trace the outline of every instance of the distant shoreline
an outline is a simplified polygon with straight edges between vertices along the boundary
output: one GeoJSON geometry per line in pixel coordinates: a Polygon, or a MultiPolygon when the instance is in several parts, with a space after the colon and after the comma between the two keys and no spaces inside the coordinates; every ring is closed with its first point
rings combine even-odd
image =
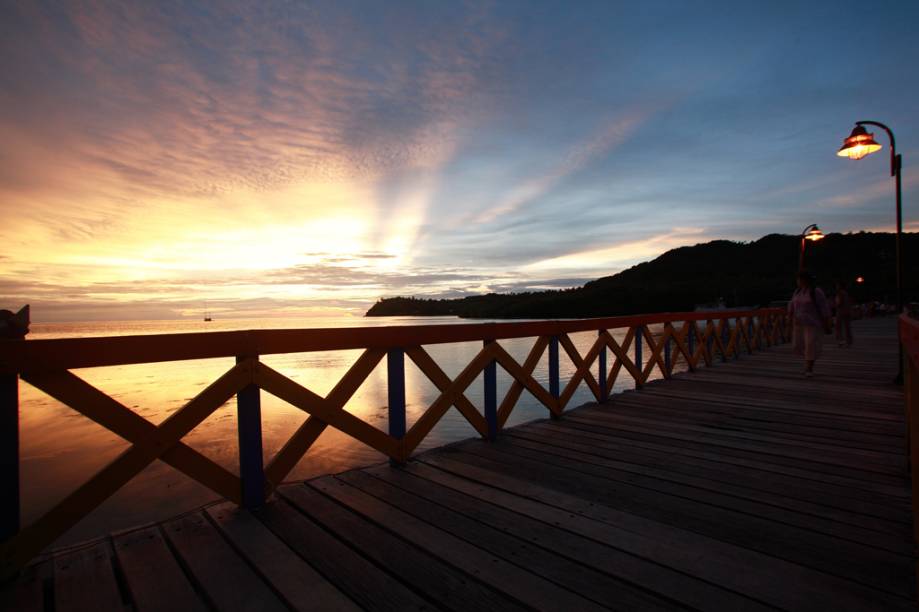
{"type": "MultiPolygon", "coordinates": [[[[696,305],[722,303],[727,307],[760,306],[788,299],[794,290],[800,244],[800,236],[771,234],[752,242],[746,243],[718,240],[668,251],[653,260],[575,288],[508,294],[490,294],[451,299],[396,297],[381,299],[366,312],[365,317],[398,316],[453,316],[465,319],[576,319],[649,313],[694,311],[696,305]]],[[[818,283],[830,295],[837,280],[847,281],[856,300],[890,302],[894,293],[894,233],[829,234],[819,244],[809,245],[806,254],[806,266],[817,275],[818,283]],[[864,283],[855,285],[855,277],[864,277],[864,283]]],[[[904,296],[907,302],[919,299],[919,258],[907,256],[904,260],[904,296]]],[[[904,233],[903,242],[904,253],[919,253],[919,233],[904,233]]]]}

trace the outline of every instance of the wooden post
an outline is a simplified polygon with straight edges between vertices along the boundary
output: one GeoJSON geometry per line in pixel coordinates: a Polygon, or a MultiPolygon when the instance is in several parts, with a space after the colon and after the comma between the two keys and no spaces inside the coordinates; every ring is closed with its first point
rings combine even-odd
{"type": "Polygon", "coordinates": [[[730,327],[730,318],[723,319],[722,334],[722,361],[727,363],[727,345],[730,337],[729,333],[730,327]]]}
{"type": "MultiPolygon", "coordinates": [[[[243,507],[250,509],[257,508],[265,503],[265,479],[263,461],[260,400],[260,388],[253,384],[249,384],[237,393],[237,411],[240,477],[242,489],[241,494],[243,507]]],[[[238,356],[236,360],[237,364],[247,360],[250,356],[238,356]]]]}
{"type": "MultiPolygon", "coordinates": [[[[496,380],[497,364],[496,360],[491,359],[485,367],[483,372],[484,392],[484,414],[488,430],[488,440],[493,442],[496,438],[498,429],[497,416],[497,401],[496,380]]],[[[485,340],[483,343],[485,347],[494,342],[493,340],[485,340]]]]}
{"type": "MultiPolygon", "coordinates": [[[[598,357],[598,382],[600,390],[600,402],[606,403],[609,399],[610,391],[607,387],[607,345],[604,343],[599,352],[598,357]]],[[[606,330],[598,330],[598,334],[601,338],[606,330]]]]}
{"type": "MultiPolygon", "coordinates": [[[[551,336],[549,344],[549,376],[550,394],[557,400],[560,396],[559,363],[559,342],[557,336],[551,336]]],[[[555,420],[559,419],[560,415],[554,412],[550,412],[551,418],[555,420]]]]}
{"type": "Polygon", "coordinates": [[[669,322],[664,324],[664,333],[666,337],[664,347],[664,357],[665,369],[664,376],[669,378],[672,369],[671,358],[671,337],[670,333],[671,325],[669,322]]]}
{"type": "MultiPolygon", "coordinates": [[[[734,330],[734,335],[735,339],[734,346],[734,359],[740,359],[741,355],[741,348],[742,336],[740,335],[743,329],[743,323],[741,317],[735,317],[734,330]]],[[[730,320],[727,321],[730,323],[730,320]]]]}
{"type": "Polygon", "coordinates": [[[0,504],[0,542],[7,540],[19,532],[20,522],[19,445],[18,374],[2,374],[0,378],[0,490],[2,497],[0,504]]]}
{"type": "Polygon", "coordinates": [[[708,319],[707,324],[706,351],[707,356],[706,365],[707,367],[711,367],[714,363],[713,346],[713,334],[717,332],[712,319],[708,319]]]}
{"type": "MultiPolygon", "coordinates": [[[[634,349],[635,361],[635,366],[640,375],[643,371],[642,354],[642,328],[636,325],[635,330],[634,341],[635,345],[634,349]]],[[[640,388],[642,384],[640,379],[635,379],[635,389],[640,388]]]]}
{"type": "Polygon", "coordinates": [[[747,329],[748,347],[748,353],[753,355],[755,343],[753,335],[753,331],[752,316],[747,319],[746,325],[747,329]]]}
{"type": "MultiPolygon", "coordinates": [[[[687,349],[691,358],[695,358],[695,342],[696,326],[695,321],[691,321],[689,324],[687,336],[687,349]]],[[[695,367],[690,358],[688,366],[690,371],[694,371],[695,367]]]]}
{"type": "MultiPolygon", "coordinates": [[[[392,348],[387,353],[388,412],[389,436],[401,441],[404,437],[406,430],[405,381],[404,362],[404,351],[400,348],[392,348]]],[[[399,464],[403,462],[390,459],[390,464],[399,464]]]]}

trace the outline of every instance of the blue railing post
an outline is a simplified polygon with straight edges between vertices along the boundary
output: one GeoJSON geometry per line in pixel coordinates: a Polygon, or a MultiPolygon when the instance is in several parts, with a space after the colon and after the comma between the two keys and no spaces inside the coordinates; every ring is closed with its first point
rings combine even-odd
{"type": "MultiPolygon", "coordinates": [[[[688,329],[687,340],[687,349],[689,354],[691,358],[695,356],[695,341],[696,327],[694,322],[690,322],[688,329]]],[[[694,368],[691,362],[688,367],[692,370],[694,368]]]]}
{"type": "Polygon", "coordinates": [[[740,359],[741,353],[741,346],[742,338],[740,334],[743,329],[742,317],[735,317],[735,334],[734,355],[735,359],[740,359]]]}
{"type": "MultiPolygon", "coordinates": [[[[265,480],[263,462],[260,399],[260,388],[254,384],[249,384],[237,393],[237,416],[241,490],[242,506],[250,509],[260,507],[265,501],[265,480]]],[[[236,360],[237,364],[251,358],[257,360],[258,356],[238,356],[236,360]]]]}
{"type": "MultiPolygon", "coordinates": [[[[600,390],[600,402],[607,402],[609,398],[609,390],[607,387],[607,347],[604,342],[598,354],[598,382],[600,390]]],[[[602,338],[605,330],[598,330],[598,336],[602,338]]]]}
{"type": "MultiPolygon", "coordinates": [[[[643,336],[641,327],[636,327],[634,343],[635,343],[635,348],[634,352],[635,358],[635,366],[640,376],[643,372],[642,353],[642,338],[643,336]]],[[[642,384],[640,379],[635,379],[635,388],[640,388],[642,384]]]]}
{"type": "Polygon", "coordinates": [[[0,485],[0,495],[4,498],[0,502],[0,542],[7,540],[19,532],[20,522],[19,435],[18,374],[1,374],[0,379],[0,485]]]}
{"type": "MultiPolygon", "coordinates": [[[[496,381],[497,365],[496,361],[492,358],[485,367],[483,372],[484,386],[484,414],[488,430],[488,439],[493,442],[496,438],[498,429],[497,416],[497,398],[496,381]]],[[[492,343],[492,340],[485,340],[483,343],[485,347],[492,343]]]]}
{"type": "MultiPolygon", "coordinates": [[[[558,399],[560,395],[559,364],[559,342],[557,336],[551,336],[549,344],[549,379],[550,393],[554,398],[558,399]]],[[[560,415],[550,411],[551,419],[560,419],[560,415]]]]}
{"type": "Polygon", "coordinates": [[[666,372],[664,373],[665,377],[669,377],[671,369],[671,337],[669,333],[671,327],[670,323],[666,323],[664,327],[664,332],[666,336],[664,347],[664,359],[666,372]]]}
{"type": "MultiPolygon", "coordinates": [[[[406,429],[405,381],[404,352],[401,348],[388,349],[387,356],[388,415],[388,427],[390,436],[401,441],[404,437],[406,429]]],[[[401,462],[391,459],[391,463],[399,463],[401,462]]]]}
{"type": "Polygon", "coordinates": [[[706,340],[706,350],[708,357],[708,363],[705,365],[713,365],[714,361],[713,346],[713,336],[715,332],[716,334],[716,329],[712,320],[708,320],[706,325],[708,333],[706,340]]]}

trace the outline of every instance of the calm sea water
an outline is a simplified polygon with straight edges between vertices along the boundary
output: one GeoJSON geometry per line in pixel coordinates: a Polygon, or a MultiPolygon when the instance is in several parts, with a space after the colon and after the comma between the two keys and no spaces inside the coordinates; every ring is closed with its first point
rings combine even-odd
{"type": "MultiPolygon", "coordinates": [[[[128,442],[23,382],[21,386],[21,469],[24,523],[43,513],[128,448],[128,442]]],[[[160,423],[233,365],[233,358],[81,369],[76,374],[152,422],[160,423]]],[[[212,492],[162,462],[153,463],[55,544],[71,543],[190,510],[216,498],[212,492]]],[[[280,328],[301,328],[474,323],[454,318],[387,317],[383,318],[325,317],[305,319],[285,319],[190,321],[152,321],[34,324],[29,339],[280,328]]],[[[386,457],[329,427],[289,475],[289,480],[300,480],[380,462],[386,457]]],[[[320,395],[327,394],[362,351],[332,351],[264,356],[262,361],[320,395]]],[[[238,474],[238,458],[235,401],[229,401],[182,440],[231,471],[238,474]]],[[[267,463],[308,415],[263,391],[262,395],[263,445],[267,463]]],[[[379,429],[387,431],[385,359],[347,404],[346,409],[379,429]]],[[[437,388],[406,358],[407,423],[409,427],[439,395],[437,388]]],[[[481,349],[481,342],[426,346],[429,353],[447,374],[454,378],[481,349]]],[[[420,446],[419,451],[478,435],[453,407],[420,446]]],[[[546,417],[548,412],[525,391],[507,425],[546,417]]],[[[535,340],[529,339],[501,341],[501,345],[521,363],[535,340]]],[[[582,356],[595,339],[595,332],[571,335],[582,356]]],[[[466,395],[478,408],[482,406],[482,376],[469,387],[466,395]]],[[[576,369],[561,349],[560,360],[562,387],[576,369]]],[[[583,382],[569,405],[573,407],[594,399],[583,382]]],[[[547,354],[533,375],[548,388],[547,354]]],[[[498,367],[499,403],[512,380],[498,367]]],[[[633,386],[629,377],[616,381],[614,392],[633,386]]]]}

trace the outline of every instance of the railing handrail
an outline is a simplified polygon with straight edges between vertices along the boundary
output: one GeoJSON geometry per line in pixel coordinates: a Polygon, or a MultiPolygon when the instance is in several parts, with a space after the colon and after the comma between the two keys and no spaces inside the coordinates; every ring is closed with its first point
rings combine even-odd
{"type": "Polygon", "coordinates": [[[0,374],[122,365],[256,355],[359,349],[385,349],[411,346],[546,336],[685,321],[701,321],[782,313],[782,308],[762,308],[749,310],[728,310],[660,313],[597,318],[505,322],[284,329],[266,329],[52,339],[0,341],[0,374]]]}

